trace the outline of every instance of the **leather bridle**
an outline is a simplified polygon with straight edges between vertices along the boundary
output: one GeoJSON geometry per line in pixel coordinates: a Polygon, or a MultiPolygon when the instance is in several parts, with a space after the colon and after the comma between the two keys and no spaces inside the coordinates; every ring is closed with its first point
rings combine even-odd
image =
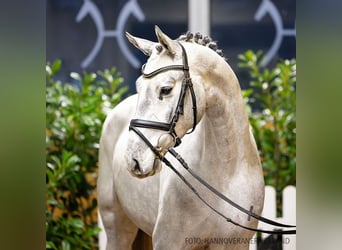
{"type": "Polygon", "coordinates": [[[182,49],[183,57],[182,55],[183,65],[176,65],[166,66],[158,69],[150,73],[145,73],[145,64],[143,65],[142,70],[142,76],[145,78],[151,78],[161,73],[172,70],[182,70],[184,74],[184,78],[182,84],[180,93],[176,108],[173,116],[170,122],[168,123],[154,121],[139,119],[132,119],[130,123],[129,129],[137,133],[141,138],[143,134],[136,128],[142,128],[155,129],[159,130],[166,131],[174,138],[175,142],[175,147],[181,143],[181,140],[178,136],[175,130],[176,125],[180,116],[184,114],[184,102],[187,90],[189,89],[191,96],[192,100],[193,118],[193,125],[192,130],[188,133],[191,133],[195,130],[197,122],[197,111],[196,98],[192,82],[190,75],[187,56],[186,52],[183,46],[179,43],[182,49]]]}
{"type": "MultiPolygon", "coordinates": [[[[183,65],[174,65],[162,67],[150,73],[145,73],[145,63],[142,68],[142,76],[146,78],[151,78],[161,73],[172,70],[181,70],[184,72],[184,76],[178,101],[174,114],[170,122],[168,123],[139,119],[132,119],[129,126],[129,130],[133,130],[145,143],[150,148],[157,158],[164,162],[192,191],[201,201],[215,213],[223,218],[228,222],[245,229],[257,232],[272,234],[296,234],[296,230],[287,230],[283,231],[279,229],[273,231],[247,227],[236,222],[219,211],[207,202],[182,174],[177,170],[174,167],[164,156],[160,148],[153,146],[152,144],[138,128],[156,129],[157,130],[167,131],[175,140],[175,147],[181,143],[181,140],[175,132],[175,127],[178,121],[180,115],[184,115],[184,101],[187,90],[189,89],[192,98],[193,120],[193,125],[192,130],[188,133],[191,133],[195,130],[197,122],[197,113],[196,98],[192,82],[190,77],[188,61],[186,52],[181,43],[178,43],[182,49],[182,55],[183,65]]],[[[294,226],[276,222],[256,214],[252,211],[253,206],[248,210],[242,207],[221,193],[198,175],[192,170],[181,156],[172,148],[167,151],[175,157],[182,166],[186,170],[199,182],[215,195],[240,211],[248,215],[248,221],[252,217],[267,224],[279,227],[293,228],[294,226]]]]}

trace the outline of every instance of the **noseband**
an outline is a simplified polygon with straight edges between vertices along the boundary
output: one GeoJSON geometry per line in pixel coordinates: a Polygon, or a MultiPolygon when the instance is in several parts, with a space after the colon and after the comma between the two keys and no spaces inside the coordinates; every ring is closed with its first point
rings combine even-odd
{"type": "MultiPolygon", "coordinates": [[[[182,55],[183,65],[174,65],[162,67],[150,73],[145,73],[145,63],[142,68],[142,76],[146,78],[151,78],[161,73],[172,70],[182,70],[184,73],[184,77],[177,105],[173,117],[169,123],[159,122],[140,119],[132,119],[130,123],[129,130],[133,130],[146,144],[153,152],[155,156],[164,162],[191,190],[202,202],[205,205],[211,209],[215,213],[226,220],[226,221],[244,229],[257,232],[272,234],[296,234],[296,230],[279,230],[273,231],[247,227],[236,222],[219,211],[209,204],[180,172],[174,168],[174,167],[164,156],[164,155],[159,148],[152,145],[152,144],[138,128],[156,129],[157,130],[167,131],[175,140],[175,147],[181,143],[181,139],[177,135],[175,131],[175,127],[178,121],[180,115],[184,115],[184,104],[185,94],[189,88],[192,100],[193,118],[193,129],[188,133],[191,133],[195,130],[197,122],[197,113],[196,98],[190,76],[187,55],[183,46],[179,43],[182,49],[182,55]]],[[[179,154],[172,148],[168,149],[171,155],[175,157],[185,170],[189,172],[197,181],[203,185],[210,191],[224,201],[247,215],[248,215],[248,221],[252,217],[267,224],[279,227],[292,228],[296,226],[276,222],[256,214],[252,211],[253,207],[252,205],[250,211],[242,207],[221,193],[193,171],[179,154]]]]}
{"type": "Polygon", "coordinates": [[[145,128],[166,131],[174,138],[175,142],[175,147],[181,143],[181,140],[176,133],[175,128],[179,118],[179,116],[184,114],[184,102],[186,93],[189,88],[192,100],[193,118],[193,125],[192,130],[188,133],[191,133],[195,130],[197,122],[197,113],[196,98],[192,82],[190,75],[187,54],[182,44],[178,43],[182,49],[182,55],[183,65],[172,65],[163,67],[156,70],[150,73],[145,73],[145,64],[143,65],[142,70],[142,76],[145,78],[151,78],[161,73],[172,70],[182,70],[184,74],[184,79],[183,79],[180,93],[176,108],[173,117],[169,123],[159,122],[147,120],[139,119],[132,119],[130,123],[129,129],[132,130],[143,139],[146,144],[150,147],[153,152],[157,150],[154,146],[149,143],[146,143],[149,140],[136,128],[145,128]]]}

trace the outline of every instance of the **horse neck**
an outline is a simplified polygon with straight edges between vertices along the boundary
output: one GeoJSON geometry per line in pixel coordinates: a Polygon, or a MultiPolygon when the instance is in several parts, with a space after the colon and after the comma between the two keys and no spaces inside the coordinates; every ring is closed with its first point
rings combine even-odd
{"type": "MultiPolygon", "coordinates": [[[[207,107],[205,112],[203,125],[205,132],[205,155],[207,155],[207,161],[211,162],[217,168],[223,168],[232,173],[239,169],[253,165],[258,164],[258,158],[254,140],[251,136],[250,131],[248,118],[238,81],[234,73],[230,67],[222,58],[219,58],[211,62],[206,68],[211,69],[202,76],[207,78],[205,85],[206,97],[206,103],[207,107]]],[[[210,58],[206,62],[210,63],[210,58]]]]}

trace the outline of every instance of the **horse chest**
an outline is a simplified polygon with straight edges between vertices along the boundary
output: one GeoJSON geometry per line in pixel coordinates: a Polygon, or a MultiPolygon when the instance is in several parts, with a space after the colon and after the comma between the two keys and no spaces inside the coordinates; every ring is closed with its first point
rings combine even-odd
{"type": "Polygon", "coordinates": [[[114,159],[113,163],[114,167],[114,191],[122,208],[124,213],[140,228],[151,236],[158,212],[159,186],[159,179],[158,174],[149,178],[141,179],[133,178],[127,170],[127,166],[121,163],[126,162],[122,159],[122,155],[119,149],[114,155],[114,159]]]}

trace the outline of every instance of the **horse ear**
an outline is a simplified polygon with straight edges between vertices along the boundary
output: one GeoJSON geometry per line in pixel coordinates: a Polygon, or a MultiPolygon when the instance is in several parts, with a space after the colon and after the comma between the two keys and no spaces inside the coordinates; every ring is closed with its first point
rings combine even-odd
{"type": "Polygon", "coordinates": [[[175,41],[174,41],[161,31],[161,30],[156,24],[155,26],[155,32],[159,42],[169,53],[169,54],[174,55],[176,54],[176,46],[177,46],[175,41]]]}
{"type": "Polygon", "coordinates": [[[150,56],[152,53],[153,47],[155,43],[151,41],[144,39],[135,37],[130,34],[131,33],[125,32],[125,34],[130,43],[131,43],[137,48],[142,51],[145,55],[150,56]]]}

